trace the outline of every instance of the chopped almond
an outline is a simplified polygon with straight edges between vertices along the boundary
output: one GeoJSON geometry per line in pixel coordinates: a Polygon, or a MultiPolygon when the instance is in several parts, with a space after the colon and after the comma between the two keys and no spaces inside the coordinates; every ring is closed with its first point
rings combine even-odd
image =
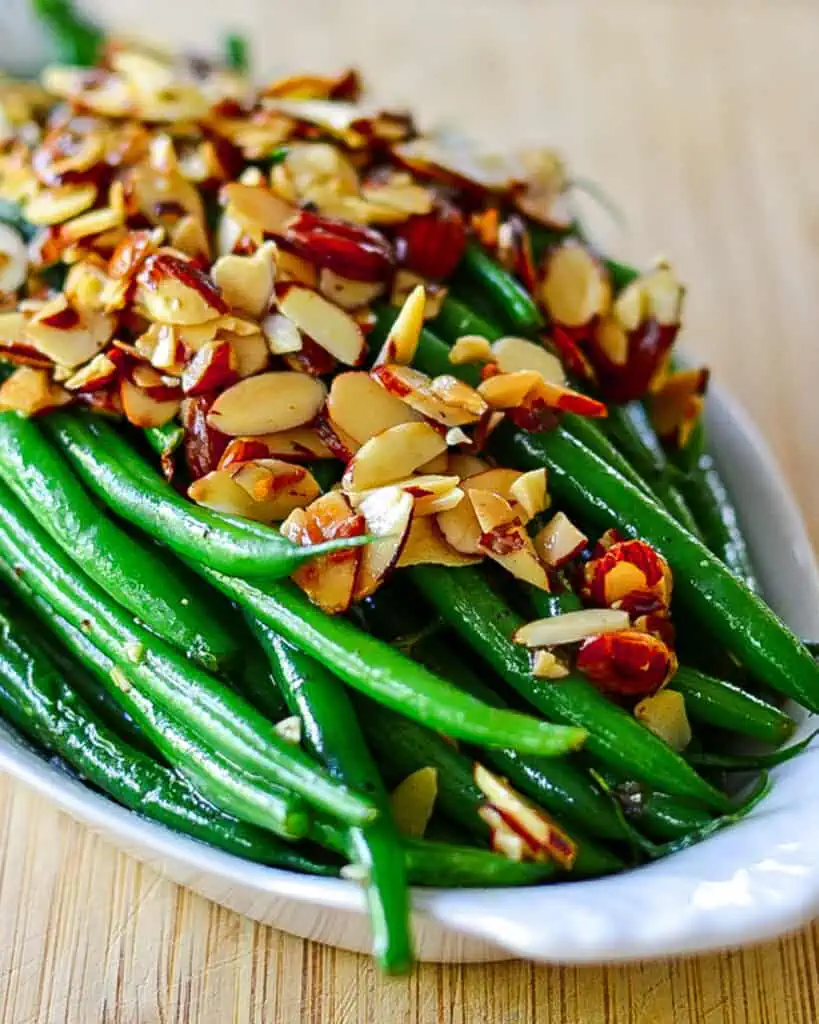
{"type": "MultiPolygon", "coordinates": [[[[353,599],[361,556],[361,548],[350,548],[305,561],[292,575],[293,580],[313,602],[329,614],[341,614],[347,611],[353,599]]],[[[339,492],[330,492],[316,499],[303,513],[291,530],[286,522],[282,527],[282,533],[298,543],[318,543],[324,540],[360,536],[365,532],[365,519],[352,511],[345,498],[339,492]]]]}
{"type": "Polygon", "coordinates": [[[549,502],[547,491],[547,475],[544,467],[521,474],[511,485],[509,489],[509,496],[517,501],[525,511],[528,517],[532,518],[548,508],[549,502]]]}
{"type": "Polygon", "coordinates": [[[535,548],[543,562],[551,569],[557,569],[578,555],[588,545],[588,538],[561,512],[557,512],[552,518],[536,535],[534,539],[535,548]]]}
{"type": "Polygon", "coordinates": [[[373,368],[372,375],[385,389],[425,417],[447,427],[463,426],[478,422],[487,410],[486,403],[476,390],[453,377],[446,375],[432,379],[412,368],[396,364],[386,364],[373,368]]]}
{"type": "Polygon", "coordinates": [[[558,658],[553,652],[545,649],[539,649],[534,651],[532,662],[532,673],[535,678],[557,679],[566,678],[569,674],[569,670],[565,663],[558,658]]]}

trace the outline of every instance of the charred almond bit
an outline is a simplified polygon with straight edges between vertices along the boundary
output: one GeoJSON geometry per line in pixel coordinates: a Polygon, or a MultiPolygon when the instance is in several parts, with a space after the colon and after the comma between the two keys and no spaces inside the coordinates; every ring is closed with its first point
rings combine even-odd
{"type": "Polygon", "coordinates": [[[239,378],[246,378],[260,373],[266,369],[269,363],[269,351],[265,338],[261,332],[255,332],[248,334],[239,334],[235,332],[221,332],[222,339],[230,344],[235,358],[237,374],[239,378]]]}
{"type": "Polygon", "coordinates": [[[359,601],[375,592],[396,564],[409,534],[414,504],[412,495],[399,487],[389,486],[368,493],[358,504],[357,511],[363,516],[366,523],[366,533],[379,539],[362,549],[354,590],[353,599],[359,601]]]}
{"type": "Polygon", "coordinates": [[[569,670],[566,664],[550,651],[543,649],[534,651],[532,662],[532,673],[536,678],[557,679],[566,678],[569,674],[569,670]]]}
{"type": "Polygon", "coordinates": [[[0,293],[7,295],[15,293],[26,279],[28,268],[28,257],[25,245],[20,235],[7,224],[0,223],[0,293]]]}
{"type": "Polygon", "coordinates": [[[382,486],[409,476],[419,467],[446,449],[446,442],[434,428],[422,422],[400,424],[383,431],[366,442],[352,458],[344,475],[344,485],[348,490],[359,491],[382,486]]]}
{"type": "Polygon", "coordinates": [[[53,382],[48,370],[27,366],[20,366],[0,386],[0,411],[16,411],[30,417],[64,405],[71,401],[71,395],[61,387],[53,382]]]}
{"type": "Polygon", "coordinates": [[[658,637],[633,629],[627,629],[616,633],[590,637],[583,642],[577,654],[576,667],[603,692],[624,696],[647,696],[659,690],[670,680],[677,668],[677,659],[672,650],[658,637]]]}
{"type": "Polygon", "coordinates": [[[295,284],[287,283],[276,288],[277,304],[280,312],[291,319],[301,331],[308,335],[320,346],[345,365],[357,365],[362,359],[366,350],[366,343],[360,326],[347,312],[334,305],[316,291],[295,284]]]}
{"type": "Polygon", "coordinates": [[[181,403],[179,398],[157,399],[152,397],[144,390],[124,377],[120,382],[119,393],[125,415],[129,422],[135,426],[144,428],[161,426],[173,419],[179,412],[181,403]]]}
{"type": "Polygon", "coordinates": [[[208,413],[208,425],[230,436],[254,435],[273,433],[303,425],[314,420],[324,403],[326,389],[322,382],[305,374],[288,371],[261,374],[241,380],[219,395],[208,413]]]}
{"type": "Polygon", "coordinates": [[[482,531],[480,549],[513,575],[545,591],[550,589],[548,577],[535,551],[532,541],[508,501],[493,492],[473,489],[467,492],[482,531]]]}
{"type": "Polygon", "coordinates": [[[295,323],[288,317],[280,313],[272,313],[262,321],[262,329],[269,351],[274,355],[282,355],[300,351],[303,347],[303,339],[301,333],[295,323]]]}
{"type": "Polygon", "coordinates": [[[318,288],[322,295],[335,304],[347,310],[356,310],[367,305],[376,299],[384,289],[384,285],[380,282],[374,282],[359,281],[345,277],[328,268],[324,268],[319,275],[318,288]]]}
{"type": "Polygon", "coordinates": [[[333,379],[327,401],[327,411],[332,420],[359,443],[363,444],[383,431],[400,424],[420,421],[421,417],[403,402],[386,391],[365,372],[352,371],[340,374],[333,379]]]}
{"type": "Polygon", "coordinates": [[[540,297],[551,320],[568,328],[579,329],[591,324],[593,320],[607,312],[611,304],[611,282],[605,266],[590,250],[575,240],[568,240],[552,251],[547,259],[543,279],[540,286],[540,297]]]}
{"type": "Polygon", "coordinates": [[[414,358],[424,323],[424,315],[426,296],[424,288],[419,285],[409,295],[392,326],[375,362],[376,366],[384,364],[397,364],[410,365],[414,358]]]}
{"type": "Polygon", "coordinates": [[[99,353],[87,364],[81,368],[65,381],[65,388],[70,391],[78,391],[86,393],[96,391],[108,386],[116,377],[118,370],[117,362],[106,353],[99,353]]]}
{"type": "Polygon", "coordinates": [[[561,361],[542,346],[522,338],[509,336],[502,338],[492,344],[491,349],[490,360],[494,360],[502,373],[510,373],[518,371],[535,371],[543,377],[544,381],[565,387],[566,380],[561,361]]]}
{"type": "Polygon", "coordinates": [[[464,426],[479,421],[486,411],[486,405],[477,391],[453,377],[446,375],[433,379],[410,367],[394,364],[376,366],[371,372],[372,377],[387,390],[423,416],[447,427],[464,426]]]}
{"type": "Polygon", "coordinates": [[[634,710],[635,717],[651,731],[678,752],[685,750],[692,740],[692,730],[688,719],[684,697],[681,693],[670,689],[664,689],[653,695],[645,698],[638,703],[634,710]]]}
{"type": "Polygon", "coordinates": [[[482,381],[477,390],[489,405],[495,409],[514,409],[520,406],[531,392],[544,382],[541,375],[535,371],[526,370],[496,374],[482,381]]]}
{"type": "Polygon", "coordinates": [[[454,365],[462,365],[472,363],[483,363],[494,362],[497,358],[488,340],[482,336],[474,335],[465,335],[458,338],[449,351],[449,361],[454,365]]]}
{"type": "Polygon", "coordinates": [[[298,427],[282,432],[245,438],[236,438],[229,443],[219,463],[220,468],[224,468],[233,463],[261,458],[273,458],[291,462],[307,462],[322,459],[332,458],[333,454],[320,438],[315,427],[298,427]]]}
{"type": "Polygon", "coordinates": [[[223,298],[232,308],[257,320],[261,319],[268,308],[273,289],[275,273],[276,247],[273,242],[266,242],[251,255],[246,256],[230,254],[222,256],[212,267],[211,275],[223,298]]]}
{"type": "Polygon", "coordinates": [[[40,226],[60,224],[82,213],[93,205],[97,196],[97,187],[91,183],[68,185],[44,190],[28,201],[25,207],[25,217],[30,223],[40,226]]]}
{"type": "Polygon", "coordinates": [[[438,527],[434,517],[425,516],[413,519],[407,539],[397,564],[398,568],[424,564],[435,564],[455,568],[471,565],[481,561],[481,556],[474,557],[457,551],[448,544],[438,527]]]}
{"type": "Polygon", "coordinates": [[[547,492],[547,476],[545,468],[527,472],[518,477],[511,485],[509,489],[509,496],[515,499],[525,511],[528,518],[532,518],[547,508],[549,504],[547,492]]]}
{"type": "Polygon", "coordinates": [[[534,537],[535,550],[548,568],[557,569],[578,555],[588,545],[588,539],[562,512],[558,512],[534,537]]]}
{"type": "Polygon", "coordinates": [[[63,366],[73,368],[89,360],[107,345],[113,334],[115,322],[113,316],[91,313],[82,316],[69,305],[64,295],[60,294],[48,303],[28,322],[24,338],[36,349],[63,366]]]}
{"type": "Polygon", "coordinates": [[[431,766],[426,766],[415,771],[401,782],[390,795],[390,807],[395,824],[400,834],[409,838],[423,838],[435,807],[438,789],[438,781],[437,770],[431,766]]]}
{"type": "Polygon", "coordinates": [[[231,344],[226,341],[207,342],[195,355],[185,368],[182,377],[182,389],[187,396],[194,396],[225,389],[237,380],[238,376],[235,356],[231,344]]]}
{"type": "MultiPolygon", "coordinates": [[[[292,574],[292,579],[307,595],[311,600],[329,614],[338,614],[346,612],[352,602],[361,554],[361,548],[351,548],[309,560],[303,564],[292,574]]],[[[343,496],[337,492],[331,492],[317,499],[305,510],[302,536],[314,543],[341,537],[362,536],[366,530],[363,517],[353,513],[343,496]]],[[[282,532],[294,539],[292,533],[283,528],[282,532]]]]}
{"type": "Polygon", "coordinates": [[[514,642],[533,648],[548,647],[578,642],[591,637],[628,630],[630,622],[628,614],[622,610],[604,609],[586,609],[578,611],[568,612],[558,616],[532,621],[517,629],[513,637],[514,642]]]}
{"type": "Polygon", "coordinates": [[[573,866],[577,852],[574,842],[546,813],[522,796],[505,780],[476,762],[473,773],[474,781],[492,807],[498,811],[506,823],[536,850],[541,850],[562,867],[568,870],[573,866]]]}

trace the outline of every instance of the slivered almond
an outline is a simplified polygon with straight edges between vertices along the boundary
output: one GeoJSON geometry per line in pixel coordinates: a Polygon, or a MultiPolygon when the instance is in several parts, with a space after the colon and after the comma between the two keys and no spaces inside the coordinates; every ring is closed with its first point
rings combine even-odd
{"type": "Polygon", "coordinates": [[[547,491],[547,476],[545,468],[527,472],[518,477],[511,485],[509,489],[509,496],[515,499],[524,510],[529,518],[533,518],[548,507],[549,503],[547,491]]]}
{"type": "MultiPolygon", "coordinates": [[[[389,485],[409,494],[415,501],[414,512],[416,516],[429,515],[451,508],[458,504],[464,496],[458,485],[458,478],[453,476],[431,475],[418,475],[389,485]]],[[[348,498],[354,508],[360,508],[361,504],[383,488],[377,488],[369,491],[348,493],[348,498]]]]}
{"type": "Polygon", "coordinates": [[[520,406],[529,394],[542,383],[542,377],[538,372],[530,370],[522,370],[513,372],[494,375],[481,382],[477,390],[489,405],[495,409],[514,409],[520,406]]]}
{"type": "Polygon", "coordinates": [[[549,647],[578,642],[597,635],[617,632],[629,628],[630,622],[629,615],[624,611],[609,609],[586,609],[578,611],[568,612],[558,616],[536,620],[528,623],[518,629],[513,636],[514,641],[529,647],[549,647]]]}
{"type": "Polygon", "coordinates": [[[374,368],[371,372],[373,377],[384,388],[423,416],[447,427],[458,427],[478,422],[487,410],[486,404],[476,390],[453,377],[446,375],[432,379],[412,368],[398,364],[386,364],[374,368]]]}
{"type": "Polygon", "coordinates": [[[70,391],[89,392],[97,391],[111,383],[114,379],[118,370],[117,364],[107,353],[98,353],[92,360],[69,377],[65,382],[65,388],[70,391]]]}
{"type": "Polygon", "coordinates": [[[327,391],[322,382],[305,374],[289,371],[264,373],[239,381],[217,397],[208,414],[208,425],[230,436],[254,435],[274,433],[304,425],[315,419],[324,403],[327,391]]]}
{"type": "Polygon", "coordinates": [[[384,289],[383,283],[377,282],[359,281],[344,277],[329,268],[322,268],[318,282],[318,289],[323,296],[344,309],[352,311],[368,305],[376,299],[384,289]]]}
{"type": "Polygon", "coordinates": [[[436,564],[454,568],[471,565],[481,561],[481,557],[472,557],[457,551],[449,545],[438,527],[434,517],[425,516],[413,519],[407,540],[397,563],[398,568],[424,564],[436,564]]]}
{"type": "Polygon", "coordinates": [[[634,715],[647,728],[675,750],[681,753],[692,741],[692,730],[688,719],[684,697],[681,693],[670,689],[663,689],[655,694],[641,700],[634,709],[634,715]]]}
{"type": "Polygon", "coordinates": [[[221,292],[224,299],[232,308],[257,320],[261,319],[268,309],[273,289],[277,251],[275,244],[267,241],[252,254],[247,256],[230,254],[222,256],[212,267],[211,274],[214,282],[221,292]]]}
{"type": "Polygon", "coordinates": [[[327,446],[334,457],[346,463],[350,462],[354,455],[361,447],[356,440],[348,434],[328,416],[322,416],[317,421],[315,426],[320,438],[327,446]]]}
{"type": "Polygon", "coordinates": [[[493,492],[476,489],[467,491],[481,529],[480,549],[514,576],[546,591],[550,589],[548,577],[531,540],[509,502],[493,492]]]}
{"type": "Polygon", "coordinates": [[[449,361],[454,365],[460,365],[472,363],[487,363],[494,362],[497,358],[492,346],[486,338],[478,335],[465,335],[456,339],[449,352],[449,361]]]}
{"type": "Polygon", "coordinates": [[[411,838],[423,838],[434,809],[438,791],[437,769],[431,766],[425,766],[415,771],[401,782],[390,795],[391,812],[396,826],[401,835],[411,838]]]}
{"type": "Polygon", "coordinates": [[[536,678],[557,679],[566,678],[569,674],[569,667],[551,651],[544,649],[538,649],[534,651],[532,662],[532,673],[536,678]]]}
{"type": "Polygon", "coordinates": [[[588,545],[588,539],[566,516],[563,512],[558,512],[534,537],[535,548],[543,562],[550,568],[557,569],[579,554],[588,545]]]}
{"type": "Polygon", "coordinates": [[[320,346],[345,365],[354,366],[361,362],[366,350],[366,342],[360,326],[347,312],[334,305],[318,292],[296,284],[287,283],[276,287],[276,299],[279,310],[293,321],[301,331],[308,335],[320,346]]]}
{"type": "Polygon", "coordinates": [[[333,379],[327,401],[327,409],[330,418],[361,445],[383,431],[397,425],[421,420],[420,416],[399,399],[389,394],[365,372],[352,372],[341,373],[333,379]]]}
{"type": "Polygon", "coordinates": [[[0,386],[0,411],[14,410],[30,417],[64,405],[71,401],[71,395],[60,386],[52,381],[50,374],[47,370],[28,366],[20,366],[0,386]]]}
{"type": "Polygon", "coordinates": [[[225,341],[212,341],[205,344],[194,356],[184,369],[181,380],[184,393],[188,396],[200,395],[227,388],[238,379],[237,362],[231,343],[225,341]]]}
{"type": "Polygon", "coordinates": [[[187,325],[199,325],[214,320],[227,311],[227,307],[213,282],[194,264],[169,251],[162,251],[149,257],[137,276],[137,303],[145,312],[150,319],[164,323],[187,325]]]}
{"type": "Polygon", "coordinates": [[[497,364],[502,373],[509,373],[517,371],[536,371],[547,381],[565,387],[566,380],[561,361],[553,354],[547,351],[543,346],[522,338],[509,336],[502,338],[491,345],[491,357],[497,364]]]}
{"type": "Polygon", "coordinates": [[[353,598],[356,602],[374,593],[395,565],[409,534],[414,502],[411,494],[399,487],[389,486],[370,492],[362,497],[357,506],[357,511],[365,518],[367,534],[379,538],[362,549],[354,590],[353,598]]]}
{"type": "Polygon", "coordinates": [[[612,292],[609,274],[601,260],[582,244],[572,239],[563,243],[549,254],[540,288],[540,297],[552,321],[566,327],[575,329],[586,327],[597,317],[606,313],[611,305],[612,292]]]}
{"type": "Polygon", "coordinates": [[[410,475],[419,467],[446,449],[445,440],[428,424],[421,422],[398,424],[374,436],[361,447],[350,462],[344,476],[344,484],[347,489],[356,491],[367,490],[400,480],[410,475]]]}
{"type": "Polygon", "coordinates": [[[410,365],[414,358],[424,323],[426,296],[424,286],[418,285],[409,294],[391,328],[375,362],[376,366],[384,364],[397,364],[410,365]]]}
{"type": "Polygon", "coordinates": [[[262,321],[262,330],[270,352],[275,355],[281,355],[300,351],[303,347],[303,339],[301,333],[295,323],[288,317],[281,313],[272,313],[262,321]]]}
{"type": "Polygon", "coordinates": [[[162,426],[176,417],[180,410],[182,400],[178,398],[153,398],[150,394],[124,377],[120,382],[119,389],[119,394],[124,413],[129,422],[135,426],[145,428],[162,426]]]}
{"type": "Polygon", "coordinates": [[[518,863],[524,861],[545,861],[546,857],[541,851],[537,851],[525,841],[525,839],[508,825],[501,814],[493,806],[486,804],[478,809],[478,816],[490,828],[490,846],[491,850],[511,861],[518,863]]]}
{"type": "Polygon", "coordinates": [[[239,223],[241,231],[246,233],[259,243],[268,235],[279,236],[284,232],[289,222],[297,212],[295,208],[281,199],[265,187],[232,182],[222,186],[220,193],[220,201],[225,207],[227,215],[239,223]]]}

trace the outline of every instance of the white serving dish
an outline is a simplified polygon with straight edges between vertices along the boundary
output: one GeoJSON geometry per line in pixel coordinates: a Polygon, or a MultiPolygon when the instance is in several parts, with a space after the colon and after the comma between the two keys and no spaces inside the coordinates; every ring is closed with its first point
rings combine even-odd
{"type": "MultiPolygon", "coordinates": [[[[513,890],[416,890],[414,900],[419,958],[434,961],[490,960],[516,956],[566,963],[621,961],[705,951],[762,940],[792,929],[819,912],[819,746],[774,771],[774,790],[748,818],[695,847],[638,870],[607,879],[513,890]]],[[[369,935],[361,890],[349,881],[308,877],[247,863],[145,820],[93,792],[35,754],[8,729],[0,729],[0,768],[43,794],[123,850],[194,891],[250,917],[292,933],[348,949],[368,951],[369,935]]],[[[768,599],[800,635],[819,639],[819,571],[797,507],[761,436],[734,402],[714,391],[709,402],[708,427],[721,470],[747,519],[744,523],[768,599]]],[[[812,722],[802,720],[798,736],[808,735],[812,722]]]]}

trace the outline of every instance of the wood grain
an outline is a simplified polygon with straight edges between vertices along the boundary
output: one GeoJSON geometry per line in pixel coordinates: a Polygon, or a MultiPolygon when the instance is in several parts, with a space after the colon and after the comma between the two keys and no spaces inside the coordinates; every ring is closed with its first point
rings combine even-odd
{"type": "MultiPolygon", "coordinates": [[[[166,32],[171,41],[203,49],[227,26],[251,31],[259,66],[335,68],[348,61],[361,64],[382,98],[413,103],[428,123],[444,119],[486,140],[549,140],[567,150],[578,173],[601,180],[628,215],[629,233],[617,243],[628,256],[647,260],[660,248],[674,259],[691,287],[685,341],[742,400],[765,430],[794,487],[814,537],[819,539],[819,480],[814,461],[819,415],[815,392],[819,378],[819,91],[816,87],[819,9],[813,2],[554,2],[518,0],[417,0],[400,6],[375,0],[301,0],[300,4],[242,0],[209,5],[155,0],[95,0],[87,7],[129,29],[166,32]]],[[[559,969],[516,963],[462,968],[425,966],[405,981],[380,980],[366,958],[318,947],[255,925],[185,892],[122,856],[27,792],[3,779],[0,789],[0,1020],[6,1024],[152,1024],[156,1022],[253,1022],[487,1024],[814,1024],[819,1018],[817,929],[757,949],[698,959],[612,968],[559,969]]]]}

